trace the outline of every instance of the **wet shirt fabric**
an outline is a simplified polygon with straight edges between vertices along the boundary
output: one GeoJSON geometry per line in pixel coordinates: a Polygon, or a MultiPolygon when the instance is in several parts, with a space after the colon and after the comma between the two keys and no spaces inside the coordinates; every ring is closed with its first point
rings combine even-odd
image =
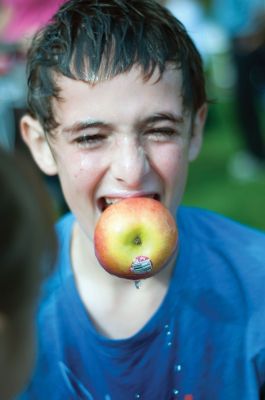
{"type": "Polygon", "coordinates": [[[214,213],[194,208],[181,207],[177,216],[180,239],[180,251],[168,291],[161,305],[146,325],[136,334],[130,338],[119,340],[108,339],[97,332],[79,297],[72,272],[70,257],[70,242],[74,218],[70,213],[62,219],[57,226],[61,252],[56,273],[47,286],[47,293],[39,314],[39,352],[35,373],[31,383],[21,399],[26,400],[70,400],[74,399],[103,400],[169,400],[173,399],[190,400],[250,400],[263,399],[262,389],[265,379],[265,235],[214,213]]]}

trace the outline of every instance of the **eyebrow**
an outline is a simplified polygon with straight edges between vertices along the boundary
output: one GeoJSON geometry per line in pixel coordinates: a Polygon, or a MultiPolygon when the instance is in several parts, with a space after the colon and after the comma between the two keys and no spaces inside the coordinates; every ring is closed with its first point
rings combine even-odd
{"type": "Polygon", "coordinates": [[[160,113],[155,113],[155,114],[141,120],[137,125],[139,128],[154,124],[156,123],[165,121],[170,122],[176,124],[182,124],[184,121],[184,116],[169,112],[162,112],[160,113]]]}
{"type": "Polygon", "coordinates": [[[71,125],[67,127],[64,127],[62,130],[63,133],[67,133],[74,134],[90,128],[97,128],[110,127],[111,125],[99,120],[89,120],[91,119],[83,121],[78,121],[71,125]]]}

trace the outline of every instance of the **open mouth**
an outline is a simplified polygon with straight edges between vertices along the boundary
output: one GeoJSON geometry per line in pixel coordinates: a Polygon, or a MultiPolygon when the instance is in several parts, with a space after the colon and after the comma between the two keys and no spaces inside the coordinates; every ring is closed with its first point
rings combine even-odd
{"type": "MultiPolygon", "coordinates": [[[[98,201],[98,206],[101,212],[102,212],[108,207],[113,204],[117,204],[116,203],[125,199],[129,197],[116,198],[112,197],[100,197],[98,201]]],[[[157,193],[149,193],[151,194],[146,194],[142,196],[140,195],[134,197],[146,197],[151,198],[155,200],[160,201],[160,195],[157,193]]]]}

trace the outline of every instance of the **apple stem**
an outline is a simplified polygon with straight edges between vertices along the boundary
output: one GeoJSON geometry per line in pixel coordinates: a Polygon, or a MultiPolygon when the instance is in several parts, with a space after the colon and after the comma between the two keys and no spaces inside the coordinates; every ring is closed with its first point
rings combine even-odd
{"type": "Polygon", "coordinates": [[[142,243],[141,238],[138,236],[136,236],[134,240],[134,243],[137,245],[141,245],[142,243]]]}
{"type": "Polygon", "coordinates": [[[135,284],[135,286],[138,290],[140,288],[141,284],[141,280],[135,280],[134,282],[135,284]]]}

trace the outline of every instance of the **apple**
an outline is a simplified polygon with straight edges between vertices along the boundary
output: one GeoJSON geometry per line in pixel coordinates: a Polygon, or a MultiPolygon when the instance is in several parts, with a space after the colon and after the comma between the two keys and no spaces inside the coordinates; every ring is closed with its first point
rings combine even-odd
{"type": "Polygon", "coordinates": [[[104,210],[97,223],[94,234],[94,244],[95,254],[99,262],[104,269],[110,273],[119,277],[138,281],[141,279],[147,278],[157,273],[163,268],[174,252],[177,246],[178,234],[175,220],[167,208],[160,202],[151,198],[145,197],[138,197],[136,198],[127,198],[109,206],[104,210]]]}

